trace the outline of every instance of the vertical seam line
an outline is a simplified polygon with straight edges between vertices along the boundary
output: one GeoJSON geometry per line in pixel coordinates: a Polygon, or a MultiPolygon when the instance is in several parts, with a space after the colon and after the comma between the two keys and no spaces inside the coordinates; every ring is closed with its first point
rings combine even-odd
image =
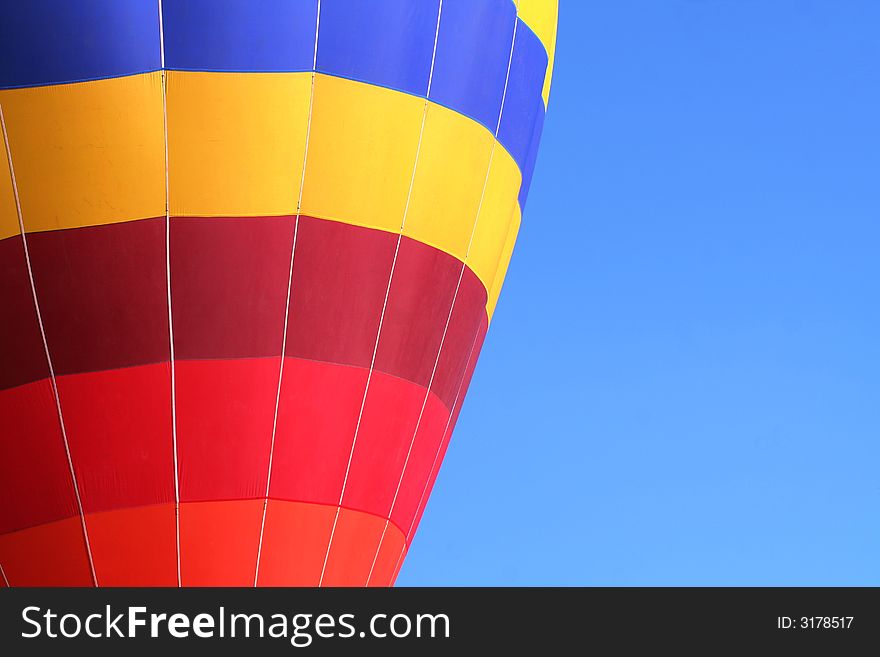
{"type": "MultiPolygon", "coordinates": [[[[422,493],[416,506],[416,511],[405,534],[400,553],[392,575],[391,584],[393,584],[402,565],[403,558],[408,549],[411,534],[418,516],[418,511],[425,499],[431,479],[438,464],[440,453],[443,449],[444,439],[449,431],[457,408],[462,400],[461,394],[464,388],[465,375],[459,383],[450,413],[446,423],[427,478],[422,493]]],[[[479,331],[474,336],[468,355],[465,372],[475,350],[479,331]]]]}
{"type": "Polygon", "coordinates": [[[480,197],[465,253],[444,328],[423,401],[421,406],[412,438],[410,442],[388,514],[374,556],[366,582],[368,587],[397,501],[401,486],[407,470],[412,450],[420,428],[426,406],[428,401],[447,334],[473,243],[474,238],[482,211],[486,192],[488,186],[505,104],[517,32],[518,16],[515,16],[504,85],[497,119],[480,197]]]}
{"type": "Polygon", "coordinates": [[[24,253],[33,300],[42,340],[49,370],[51,385],[70,473],[72,481],[93,583],[96,588],[98,583],[79,487],[72,458],[61,406],[54,367],[51,357],[37,295],[27,241],[27,236],[24,225],[20,199],[15,175],[12,155],[2,106],[0,106],[0,127],[2,131],[14,196],[19,227],[21,234],[24,253]]]}
{"type": "Polygon", "coordinates": [[[337,525],[351,467],[353,457],[374,369],[386,309],[410,205],[424,133],[433,78],[442,12],[443,0],[439,0],[431,60],[418,140],[413,168],[398,236],[390,271],[369,369],[351,446],[339,499],[323,563],[318,586],[322,586],[325,573],[337,525]]]}
{"type": "Polygon", "coordinates": [[[177,587],[182,587],[181,569],[179,460],[177,434],[176,391],[176,377],[172,301],[170,243],[170,198],[167,93],[167,72],[165,68],[165,54],[163,9],[162,0],[158,0],[159,18],[160,53],[163,115],[165,198],[165,236],[166,284],[168,315],[171,389],[171,409],[175,505],[175,535],[177,587]]]}
{"type": "Polygon", "coordinates": [[[307,125],[304,148],[301,177],[295,215],[294,230],[289,266],[279,370],[275,401],[266,483],[254,577],[254,587],[257,587],[264,538],[264,534],[270,488],[277,428],[277,424],[283,376],[293,276],[294,259],[297,242],[299,224],[308,156],[315,90],[316,67],[320,20],[321,1],[317,0],[317,9],[314,46],[307,125]]]}

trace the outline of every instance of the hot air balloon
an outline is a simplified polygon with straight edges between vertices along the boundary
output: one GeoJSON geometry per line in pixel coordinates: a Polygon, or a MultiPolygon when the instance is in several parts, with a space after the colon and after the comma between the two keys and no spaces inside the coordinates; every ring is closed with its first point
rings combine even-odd
{"type": "Polygon", "coordinates": [[[496,303],[521,219],[545,115],[556,30],[555,0],[14,0],[4,4],[0,26],[0,107],[3,133],[0,176],[0,583],[8,586],[391,585],[396,578],[432,488],[496,303]]]}

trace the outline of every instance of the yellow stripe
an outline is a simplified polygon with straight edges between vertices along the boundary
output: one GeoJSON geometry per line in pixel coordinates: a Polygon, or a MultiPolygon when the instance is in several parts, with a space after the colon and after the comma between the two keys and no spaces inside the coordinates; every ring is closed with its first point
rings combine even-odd
{"type": "Polygon", "coordinates": [[[0,136],[0,240],[19,234],[19,227],[11,177],[8,167],[8,158],[4,140],[0,136]]]}
{"type": "Polygon", "coordinates": [[[542,94],[546,108],[548,102],[554,61],[558,18],[558,0],[518,0],[518,15],[535,33],[543,44],[548,55],[548,65],[542,94]]]}
{"type": "Polygon", "coordinates": [[[511,258],[521,223],[521,213],[519,207],[515,207],[514,214],[512,220],[509,225],[507,235],[498,261],[498,265],[492,282],[489,289],[487,304],[487,313],[490,320],[492,319],[511,258]]]}
{"type": "MultiPolygon", "coordinates": [[[[400,231],[414,165],[424,104],[423,100],[380,87],[319,75],[317,79],[302,210],[303,214],[394,232],[400,231]]],[[[451,110],[431,103],[426,119],[415,179],[403,231],[404,235],[422,241],[463,260],[479,209],[480,217],[467,263],[488,289],[494,276],[512,210],[516,205],[522,177],[514,160],[500,145],[496,149],[481,211],[480,200],[493,136],[481,125],[451,110]]]]}
{"type": "MultiPolygon", "coordinates": [[[[499,146],[495,149],[480,216],[475,228],[473,243],[469,257],[468,264],[486,286],[490,302],[493,284],[502,259],[510,224],[519,213],[517,197],[521,179],[517,165],[504,149],[499,146]]],[[[486,303],[490,317],[493,305],[486,303]]]]}
{"type": "MultiPolygon", "coordinates": [[[[302,207],[302,214],[398,233],[401,228],[411,181],[412,190],[403,233],[466,261],[490,292],[505,251],[512,216],[518,215],[517,194],[522,180],[517,165],[504,148],[496,145],[482,204],[480,200],[493,142],[493,135],[477,122],[442,106],[429,103],[415,177],[413,173],[425,100],[380,87],[322,75],[317,75],[302,207]],[[466,249],[473,229],[474,236],[469,255],[466,249]]],[[[2,92],[27,229],[33,231],[111,223],[164,215],[164,142],[160,75],[148,74],[125,78],[2,92]]],[[[176,72],[168,73],[169,173],[171,213],[176,216],[257,216],[293,214],[297,203],[305,144],[310,82],[309,73],[271,74],[176,72]]],[[[4,228],[18,223],[1,204],[4,228]]]]}
{"type": "Polygon", "coordinates": [[[289,215],[295,213],[303,165],[311,76],[307,73],[248,74],[244,73],[202,73],[169,71],[168,78],[169,152],[169,190],[171,214],[177,216],[246,216],[289,215]]]}
{"type": "Polygon", "coordinates": [[[394,232],[400,231],[415,159],[424,104],[423,99],[383,88],[332,77],[321,75],[316,77],[308,159],[302,206],[303,214],[394,232]]]}
{"type": "Polygon", "coordinates": [[[444,107],[430,103],[404,233],[408,236],[448,252],[463,260],[466,254],[471,231],[480,207],[480,199],[492,149],[493,135],[475,121],[461,120],[460,116],[444,107]]]}
{"type": "Polygon", "coordinates": [[[160,73],[153,73],[99,81],[0,91],[14,163],[25,228],[30,232],[109,223],[164,215],[164,146],[160,73]]]}

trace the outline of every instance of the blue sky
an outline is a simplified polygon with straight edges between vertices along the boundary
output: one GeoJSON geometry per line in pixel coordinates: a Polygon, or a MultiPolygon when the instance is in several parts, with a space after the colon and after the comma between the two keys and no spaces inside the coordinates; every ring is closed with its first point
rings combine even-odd
{"type": "Polygon", "coordinates": [[[525,218],[501,300],[446,460],[398,585],[880,585],[880,39],[880,2],[871,0],[562,0],[556,72],[546,127],[525,218]]]}

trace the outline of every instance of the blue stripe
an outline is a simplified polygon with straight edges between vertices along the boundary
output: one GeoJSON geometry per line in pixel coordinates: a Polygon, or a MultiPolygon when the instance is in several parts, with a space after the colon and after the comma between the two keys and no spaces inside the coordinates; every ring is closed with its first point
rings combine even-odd
{"type": "Polygon", "coordinates": [[[163,0],[166,64],[169,69],[244,72],[289,72],[312,71],[318,0],[163,0]]]}
{"type": "Polygon", "coordinates": [[[430,98],[478,121],[494,133],[499,117],[516,15],[514,3],[494,0],[445,0],[443,4],[430,98]]]}
{"type": "Polygon", "coordinates": [[[0,23],[0,88],[43,85],[126,75],[157,69],[161,66],[158,6],[157,0],[14,0],[5,2],[0,23]]]}
{"type": "MultiPolygon", "coordinates": [[[[124,77],[140,75],[153,73],[161,71],[161,67],[158,66],[153,68],[139,71],[133,71],[124,75],[112,75],[98,76],[79,79],[65,80],[62,82],[65,84],[70,84],[99,81],[103,80],[118,79],[124,77]]],[[[51,86],[58,83],[48,83],[44,85],[28,83],[15,85],[0,86],[0,90],[32,88],[42,86],[51,86]]]]}
{"type": "Polygon", "coordinates": [[[543,105],[542,105],[534,125],[533,133],[529,148],[527,157],[522,168],[522,182],[518,198],[521,211],[524,210],[535,167],[539,145],[544,124],[545,112],[543,105]]]}
{"type": "Polygon", "coordinates": [[[318,44],[317,71],[348,78],[366,80],[374,84],[402,90],[423,97],[427,91],[440,0],[387,0],[375,1],[353,0],[323,0],[321,7],[320,32],[318,44]]]}
{"type": "Polygon", "coordinates": [[[537,122],[543,118],[544,109],[542,91],[548,58],[542,43],[520,20],[518,24],[498,138],[518,164],[525,180],[525,175],[537,122]]]}
{"type": "MultiPolygon", "coordinates": [[[[0,87],[9,88],[101,79],[158,70],[161,66],[157,0],[19,0],[4,12],[0,30],[0,87]]],[[[317,0],[163,0],[166,68],[199,71],[260,72],[310,71],[313,63],[317,0]]],[[[322,0],[317,71],[426,97],[440,0],[322,0]]],[[[515,11],[510,0],[444,0],[430,99],[495,130],[506,76],[515,11]]],[[[498,137],[500,143],[510,153],[522,172],[521,204],[525,203],[544,115],[541,93],[548,59],[543,45],[531,29],[519,19],[498,137]]]]}

